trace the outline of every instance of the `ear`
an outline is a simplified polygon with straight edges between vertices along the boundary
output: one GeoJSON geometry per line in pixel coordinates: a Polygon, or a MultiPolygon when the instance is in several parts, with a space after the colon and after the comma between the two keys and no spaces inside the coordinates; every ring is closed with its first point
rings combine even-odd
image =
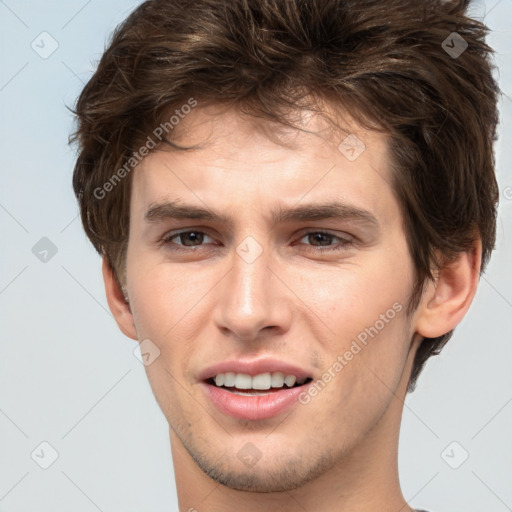
{"type": "Polygon", "coordinates": [[[102,263],[102,271],[107,301],[110,309],[121,331],[130,338],[138,341],[138,338],[132,313],[129,304],[117,279],[112,268],[104,255],[102,263]]]}
{"type": "Polygon", "coordinates": [[[479,280],[482,248],[479,237],[467,252],[460,253],[455,261],[446,263],[438,272],[435,282],[430,281],[415,314],[416,319],[415,324],[417,333],[424,337],[433,338],[438,337],[454,329],[461,321],[468,310],[474,298],[479,280]]]}

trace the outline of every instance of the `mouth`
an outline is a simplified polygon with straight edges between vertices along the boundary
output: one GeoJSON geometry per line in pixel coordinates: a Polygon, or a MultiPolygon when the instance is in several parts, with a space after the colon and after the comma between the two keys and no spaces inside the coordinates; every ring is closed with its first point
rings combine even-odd
{"type": "Polygon", "coordinates": [[[228,372],[224,373],[220,373],[204,381],[210,385],[240,396],[263,396],[279,392],[283,390],[291,389],[301,387],[308,384],[312,381],[312,377],[298,377],[292,374],[286,375],[281,372],[269,372],[261,373],[253,376],[243,373],[228,372]]]}
{"type": "MultiPolygon", "coordinates": [[[[273,366],[279,366],[282,371],[277,370],[263,371],[259,369],[260,373],[256,373],[253,366],[245,366],[245,372],[227,371],[226,367],[231,365],[220,365],[219,369],[207,371],[207,376],[200,381],[207,398],[221,414],[239,419],[248,420],[263,420],[275,417],[297,404],[299,397],[307,388],[313,380],[312,376],[297,368],[288,366],[285,369],[281,363],[273,366]]],[[[244,366],[238,362],[237,367],[244,366]]],[[[262,364],[257,365],[260,369],[262,364]]]]}

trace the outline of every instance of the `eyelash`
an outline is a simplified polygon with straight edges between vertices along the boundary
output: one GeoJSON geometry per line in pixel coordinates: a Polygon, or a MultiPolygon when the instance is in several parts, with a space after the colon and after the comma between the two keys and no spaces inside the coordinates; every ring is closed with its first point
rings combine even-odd
{"type": "MultiPolygon", "coordinates": [[[[337,239],[340,241],[337,246],[317,246],[309,245],[312,247],[318,252],[322,253],[327,252],[340,251],[349,246],[353,245],[354,241],[347,238],[344,238],[325,231],[313,231],[304,232],[300,238],[301,239],[313,234],[321,234],[331,238],[332,239],[337,239]]],[[[176,246],[171,248],[172,251],[193,252],[199,249],[203,245],[193,246],[184,246],[176,245],[171,240],[179,236],[190,233],[202,234],[211,237],[206,232],[198,230],[189,230],[168,233],[162,237],[160,244],[171,247],[172,245],[176,246]],[[187,249],[181,248],[183,247],[190,247],[187,249]]]]}

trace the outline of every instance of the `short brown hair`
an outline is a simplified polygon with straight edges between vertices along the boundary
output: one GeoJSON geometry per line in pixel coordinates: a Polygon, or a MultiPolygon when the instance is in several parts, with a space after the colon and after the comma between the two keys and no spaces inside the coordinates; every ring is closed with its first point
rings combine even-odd
{"type": "MultiPolygon", "coordinates": [[[[85,230],[97,251],[105,257],[122,283],[128,237],[131,178],[126,163],[171,110],[194,98],[203,103],[220,103],[284,124],[289,124],[286,113],[304,103],[306,96],[337,103],[364,127],[387,132],[393,161],[393,187],[401,208],[408,245],[415,266],[415,282],[407,312],[417,308],[425,283],[442,264],[437,254],[448,260],[469,249],[477,238],[482,239],[482,273],[494,247],[498,190],[494,170],[493,143],[496,135],[498,86],[492,76],[491,49],[485,44],[486,26],[467,17],[468,0],[149,0],[143,3],[117,28],[94,73],[79,97],[75,111],[79,125],[71,140],[79,143],[79,152],[72,180],[85,230]],[[455,42],[462,53],[454,56],[455,42]]],[[[427,358],[438,354],[454,331],[437,338],[424,338],[416,354],[408,391],[412,391],[427,358]]],[[[178,149],[170,131],[160,144],[178,149]]]]}

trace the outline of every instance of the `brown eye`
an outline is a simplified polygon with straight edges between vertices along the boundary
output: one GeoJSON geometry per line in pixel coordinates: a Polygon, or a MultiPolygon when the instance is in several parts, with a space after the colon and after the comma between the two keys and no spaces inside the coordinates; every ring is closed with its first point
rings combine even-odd
{"type": "Polygon", "coordinates": [[[331,235],[326,233],[318,232],[316,233],[311,233],[307,235],[306,236],[308,240],[311,244],[316,246],[319,245],[321,246],[330,245],[330,243],[334,237],[331,235]]]}
{"type": "MultiPolygon", "coordinates": [[[[177,233],[170,233],[165,236],[161,242],[165,245],[173,245],[185,247],[197,247],[202,245],[205,240],[205,237],[211,239],[207,234],[201,231],[193,230],[184,231],[177,233]]],[[[182,250],[177,248],[176,250],[182,250]]]]}
{"type": "Polygon", "coordinates": [[[312,232],[305,233],[300,240],[307,240],[306,245],[309,245],[315,248],[321,252],[332,250],[332,251],[341,250],[345,247],[352,244],[352,240],[335,235],[327,232],[319,231],[310,231],[312,232]],[[338,243],[332,243],[333,241],[338,243]]]}
{"type": "Polygon", "coordinates": [[[204,239],[204,233],[200,232],[192,231],[188,231],[190,232],[181,233],[177,236],[181,243],[186,246],[196,245],[202,243],[204,239]]]}

